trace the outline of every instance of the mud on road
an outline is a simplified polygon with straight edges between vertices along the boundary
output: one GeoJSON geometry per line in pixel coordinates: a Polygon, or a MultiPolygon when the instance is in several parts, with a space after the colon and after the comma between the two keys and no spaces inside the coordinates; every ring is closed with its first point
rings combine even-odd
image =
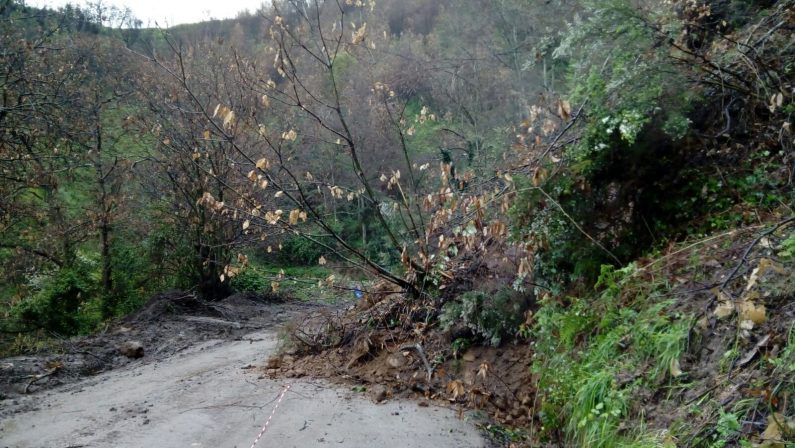
{"type": "Polygon", "coordinates": [[[348,388],[306,378],[273,380],[260,375],[262,364],[278,350],[278,325],[314,306],[294,303],[272,304],[256,298],[235,296],[211,306],[182,303],[173,294],[154,299],[145,309],[100,335],[70,342],[72,352],[1,360],[5,399],[0,404],[0,447],[28,448],[51,447],[250,447],[287,385],[291,385],[258,446],[299,447],[322,446],[357,447],[383,446],[420,447],[479,447],[488,445],[473,425],[459,418],[454,411],[438,407],[419,407],[416,402],[394,400],[379,404],[348,388]],[[118,345],[132,339],[142,343],[145,353],[141,359],[129,359],[118,353],[118,345]],[[55,362],[62,363],[56,372],[29,386],[27,395],[23,390],[31,381],[21,370],[46,369],[55,362]],[[90,358],[96,360],[99,373],[85,371],[90,358]]]}

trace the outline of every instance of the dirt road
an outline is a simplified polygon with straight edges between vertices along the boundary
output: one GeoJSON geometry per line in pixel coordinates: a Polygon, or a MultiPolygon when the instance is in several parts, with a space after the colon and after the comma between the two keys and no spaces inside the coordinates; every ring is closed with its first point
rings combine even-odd
{"type": "MultiPolygon", "coordinates": [[[[127,447],[250,447],[269,415],[288,380],[276,381],[258,376],[253,366],[260,366],[277,347],[275,332],[261,332],[248,335],[239,340],[205,340],[160,361],[146,363],[146,358],[117,369],[48,391],[3,402],[0,407],[6,407],[0,427],[0,447],[28,448],[127,447]]],[[[457,418],[451,410],[435,407],[419,407],[416,402],[398,401],[376,404],[360,394],[347,389],[312,380],[296,380],[284,397],[258,447],[456,447],[482,447],[488,445],[472,425],[457,418]]]]}

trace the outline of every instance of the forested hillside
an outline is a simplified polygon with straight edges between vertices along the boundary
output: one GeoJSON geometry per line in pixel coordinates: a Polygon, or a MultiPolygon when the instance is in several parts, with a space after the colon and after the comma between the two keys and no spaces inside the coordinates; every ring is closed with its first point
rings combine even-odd
{"type": "Polygon", "coordinates": [[[359,381],[479,410],[491,420],[484,427],[500,442],[517,446],[784,446],[795,441],[795,275],[795,158],[792,120],[795,113],[795,1],[497,0],[281,1],[235,19],[147,30],[129,13],[98,3],[54,11],[31,8],[16,0],[0,0],[0,311],[0,353],[10,355],[46,349],[65,337],[96,332],[144,305],[156,293],[176,289],[210,302],[241,292],[295,299],[356,296],[356,307],[330,321],[297,323],[286,337],[289,360],[275,359],[269,371],[274,375],[305,374],[325,362],[344,367],[359,381]],[[422,361],[404,366],[409,353],[422,361]]]}

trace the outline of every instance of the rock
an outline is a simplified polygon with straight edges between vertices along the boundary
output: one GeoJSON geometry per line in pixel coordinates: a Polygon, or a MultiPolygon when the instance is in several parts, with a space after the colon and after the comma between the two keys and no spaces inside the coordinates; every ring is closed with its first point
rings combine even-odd
{"type": "Polygon", "coordinates": [[[143,345],[139,342],[135,341],[127,341],[122,344],[119,348],[119,352],[123,355],[129,358],[140,358],[144,356],[144,349],[143,345]]]}
{"type": "Polygon", "coordinates": [[[386,360],[388,365],[393,368],[400,368],[405,366],[408,364],[408,360],[406,356],[399,352],[395,353],[389,355],[386,360]]]}
{"type": "Polygon", "coordinates": [[[388,391],[386,387],[382,385],[375,385],[368,390],[368,391],[372,400],[376,403],[382,402],[382,401],[386,400],[388,395],[388,391]]]}

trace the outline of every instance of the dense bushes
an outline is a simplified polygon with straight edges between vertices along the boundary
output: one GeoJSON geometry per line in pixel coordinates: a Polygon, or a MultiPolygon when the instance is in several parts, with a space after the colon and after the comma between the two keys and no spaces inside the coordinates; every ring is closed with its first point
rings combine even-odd
{"type": "Polygon", "coordinates": [[[13,307],[12,313],[22,324],[39,328],[44,328],[62,335],[71,335],[92,330],[97,320],[97,313],[86,313],[84,306],[96,290],[96,284],[87,274],[86,266],[80,266],[70,269],[63,269],[51,275],[41,275],[34,279],[31,286],[35,292],[32,296],[13,307]]]}
{"type": "Polygon", "coordinates": [[[553,55],[569,67],[569,84],[562,94],[575,107],[582,106],[582,113],[572,117],[574,110],[562,113],[563,118],[572,120],[566,145],[559,145],[535,165],[529,180],[517,179],[517,197],[509,211],[514,238],[531,242],[537,248],[536,273],[538,281],[553,289],[557,283],[578,280],[594,283],[602,263],[624,264],[650,249],[686,235],[701,234],[751,222],[756,216],[772,214],[787,207],[792,195],[789,144],[769,130],[787,122],[787,104],[770,106],[768,96],[792,79],[793,72],[776,62],[783,56],[774,48],[722,50],[727,41],[753,39],[722,34],[754,18],[747,5],[736,2],[683,2],[675,8],[669,3],[614,0],[584,2],[586,13],[568,27],[553,55]],[[718,26],[704,35],[698,49],[686,40],[711,25],[718,26]],[[754,77],[754,66],[778,67],[754,77]],[[767,130],[764,122],[776,122],[767,130]]]}

